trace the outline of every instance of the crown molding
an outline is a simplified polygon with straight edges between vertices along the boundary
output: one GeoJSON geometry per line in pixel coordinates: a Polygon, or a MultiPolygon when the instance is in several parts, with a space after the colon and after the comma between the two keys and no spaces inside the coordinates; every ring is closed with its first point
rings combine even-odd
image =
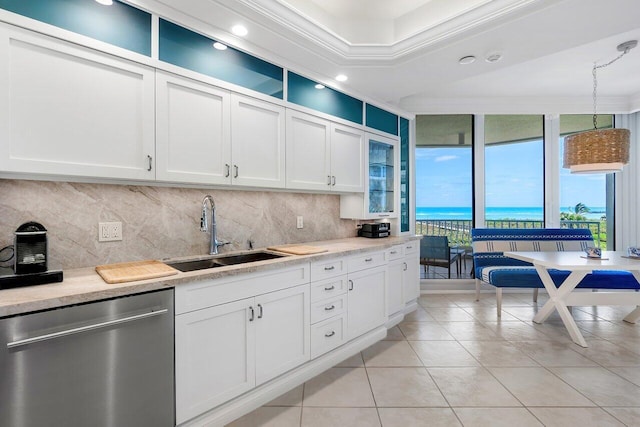
{"type": "MultiPolygon", "coordinates": [[[[460,13],[452,18],[444,20],[429,28],[419,30],[404,38],[389,44],[374,44],[352,43],[317,21],[298,10],[289,6],[282,0],[234,0],[233,3],[242,5],[257,14],[262,18],[283,28],[312,43],[318,49],[318,53],[324,56],[329,52],[344,62],[358,64],[369,62],[396,62],[414,54],[421,53],[428,49],[465,34],[469,31],[485,25],[492,24],[507,16],[530,11],[536,6],[536,10],[549,4],[549,0],[498,0],[484,3],[472,9],[460,13]]],[[[219,2],[228,4],[230,0],[218,0],[219,2]]]]}

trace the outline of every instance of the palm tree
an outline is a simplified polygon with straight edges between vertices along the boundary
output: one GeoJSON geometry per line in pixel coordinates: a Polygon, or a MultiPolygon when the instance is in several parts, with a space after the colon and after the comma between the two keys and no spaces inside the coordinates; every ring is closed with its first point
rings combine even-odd
{"type": "Polygon", "coordinates": [[[588,208],[585,204],[580,202],[574,207],[574,213],[577,214],[581,214],[590,212],[590,208],[588,208]]]}

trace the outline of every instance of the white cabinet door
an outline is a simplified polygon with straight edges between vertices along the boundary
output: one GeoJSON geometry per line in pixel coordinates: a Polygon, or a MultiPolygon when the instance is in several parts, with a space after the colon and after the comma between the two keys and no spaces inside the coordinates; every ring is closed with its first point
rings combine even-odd
{"type": "Polygon", "coordinates": [[[302,364],[310,359],[310,290],[309,285],[303,285],[259,296],[255,298],[256,321],[255,319],[256,335],[256,385],[261,384],[281,374],[302,364]]]}
{"type": "Polygon", "coordinates": [[[400,311],[405,307],[405,300],[403,294],[404,283],[406,263],[403,258],[389,262],[388,267],[388,274],[387,295],[388,315],[391,315],[400,311]]]}
{"type": "Polygon", "coordinates": [[[285,188],[285,111],[284,107],[236,94],[231,94],[231,121],[232,161],[231,170],[233,184],[258,187],[285,188]]]}
{"type": "Polygon", "coordinates": [[[420,294],[420,274],[419,253],[407,254],[405,258],[405,268],[403,282],[403,286],[404,302],[407,303],[412,301],[418,298],[420,294]]]}
{"type": "Polygon", "coordinates": [[[231,152],[230,123],[230,96],[229,92],[202,83],[158,71],[156,77],[157,97],[156,130],[157,179],[163,181],[214,184],[230,184],[231,152]]]}
{"type": "Polygon", "coordinates": [[[287,110],[286,139],[286,187],[292,189],[315,190],[330,190],[332,181],[331,177],[330,138],[330,122],[321,118],[291,110],[287,110]]]}
{"type": "Polygon", "coordinates": [[[254,297],[176,316],[175,323],[176,411],[177,424],[183,422],[253,388],[255,384],[255,328],[253,327],[251,307],[254,297]]]}
{"type": "Polygon", "coordinates": [[[22,173],[151,180],[155,178],[154,158],[154,72],[152,68],[59,40],[3,24],[0,29],[0,171],[22,173]]]}
{"type": "Polygon", "coordinates": [[[353,128],[332,123],[331,126],[331,174],[333,178],[332,187],[332,191],[349,192],[364,192],[364,132],[353,128]]]}
{"type": "Polygon", "coordinates": [[[386,306],[387,268],[383,266],[348,274],[348,318],[347,322],[348,334],[348,339],[354,338],[379,326],[384,324],[386,320],[386,306]]]}

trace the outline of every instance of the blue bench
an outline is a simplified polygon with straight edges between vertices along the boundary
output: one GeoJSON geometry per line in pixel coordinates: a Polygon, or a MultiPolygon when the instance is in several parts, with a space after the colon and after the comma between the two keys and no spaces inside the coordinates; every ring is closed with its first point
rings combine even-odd
{"type": "MultiPolygon", "coordinates": [[[[473,256],[476,281],[476,300],[479,299],[480,288],[483,283],[494,286],[496,290],[498,316],[501,316],[502,288],[534,288],[533,301],[537,301],[538,289],[544,286],[536,270],[531,264],[505,256],[505,251],[583,251],[589,246],[595,246],[592,235],[589,229],[484,229],[476,228],[471,230],[473,256]]],[[[640,289],[640,285],[631,273],[624,271],[593,271],[580,282],[577,288],[604,289],[640,289]]],[[[549,273],[557,287],[570,275],[569,271],[551,269],[549,273]]]]}

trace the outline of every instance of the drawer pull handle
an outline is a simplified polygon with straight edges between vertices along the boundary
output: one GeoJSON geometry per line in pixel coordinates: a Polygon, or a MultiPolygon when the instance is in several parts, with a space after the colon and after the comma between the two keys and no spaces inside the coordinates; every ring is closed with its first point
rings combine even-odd
{"type": "Polygon", "coordinates": [[[237,165],[232,166],[234,167],[234,174],[233,178],[238,178],[239,174],[239,169],[237,165]]]}
{"type": "Polygon", "coordinates": [[[331,176],[327,176],[328,178],[328,180],[327,185],[331,185],[331,176]]]}
{"type": "Polygon", "coordinates": [[[254,321],[255,317],[255,313],[253,307],[251,306],[249,307],[250,315],[249,322],[254,321]]]}
{"type": "Polygon", "coordinates": [[[331,285],[330,287],[325,287],[324,290],[326,291],[330,291],[335,289],[335,286],[331,285]]]}
{"type": "Polygon", "coordinates": [[[257,318],[260,319],[263,317],[263,308],[261,304],[258,304],[257,306],[259,310],[259,314],[258,314],[257,318]]]}
{"type": "Polygon", "coordinates": [[[225,176],[227,179],[230,175],[230,166],[229,164],[225,164],[225,170],[226,168],[225,176]]]}
{"type": "Polygon", "coordinates": [[[335,331],[331,331],[330,333],[325,333],[325,337],[329,338],[335,335],[335,331]]]}
{"type": "Polygon", "coordinates": [[[353,287],[353,282],[352,280],[348,280],[349,286],[348,290],[351,291],[353,290],[354,286],[353,287]]]}
{"type": "Polygon", "coordinates": [[[397,254],[397,251],[390,251],[390,254],[394,255],[397,254]]]}
{"type": "Polygon", "coordinates": [[[330,305],[332,306],[325,307],[324,310],[326,311],[330,311],[334,309],[335,309],[335,305],[330,305]]]}
{"type": "Polygon", "coordinates": [[[324,270],[326,271],[330,271],[335,269],[335,266],[331,266],[329,267],[325,267],[324,270]]]}
{"type": "Polygon", "coordinates": [[[373,259],[374,258],[367,258],[363,261],[367,262],[371,262],[373,259]]]}
{"type": "Polygon", "coordinates": [[[404,267],[403,270],[403,271],[407,271],[408,267],[406,262],[403,262],[404,267]]]}
{"type": "Polygon", "coordinates": [[[406,246],[406,249],[413,249],[413,246],[406,246]]]}
{"type": "Polygon", "coordinates": [[[151,171],[152,169],[152,164],[153,160],[152,156],[148,155],[147,154],[148,162],[148,166],[147,171],[151,171]]]}

